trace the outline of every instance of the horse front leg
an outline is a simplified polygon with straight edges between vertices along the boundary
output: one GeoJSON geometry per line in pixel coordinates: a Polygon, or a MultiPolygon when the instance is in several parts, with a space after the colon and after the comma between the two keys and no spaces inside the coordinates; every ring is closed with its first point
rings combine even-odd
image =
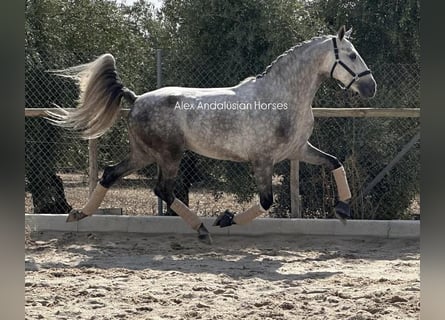
{"type": "Polygon", "coordinates": [[[345,224],[346,219],[351,217],[351,212],[349,202],[351,198],[351,194],[348,183],[345,170],[341,162],[337,158],[318,149],[308,142],[301,150],[300,160],[309,164],[322,165],[328,168],[332,172],[337,187],[338,199],[335,209],[336,216],[345,224]]]}
{"type": "Polygon", "coordinates": [[[190,208],[177,198],[174,194],[175,181],[179,167],[179,161],[171,162],[163,158],[164,161],[162,165],[159,165],[159,172],[158,181],[154,189],[155,194],[168,204],[168,206],[177,214],[193,229],[198,232],[198,239],[207,244],[212,244],[212,239],[209,232],[197,214],[190,210],[190,208]]]}
{"type": "Polygon", "coordinates": [[[261,163],[253,163],[253,169],[256,182],[259,192],[260,203],[254,205],[245,211],[236,215],[228,210],[221,214],[215,221],[213,225],[215,226],[226,227],[235,224],[243,225],[266,213],[268,209],[272,206],[273,202],[272,183],[273,163],[269,162],[265,162],[261,163]]]}

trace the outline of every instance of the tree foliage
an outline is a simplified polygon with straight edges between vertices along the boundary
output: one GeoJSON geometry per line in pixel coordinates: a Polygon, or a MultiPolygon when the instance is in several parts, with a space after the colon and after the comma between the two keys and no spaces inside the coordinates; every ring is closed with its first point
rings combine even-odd
{"type": "MultiPolygon", "coordinates": [[[[223,86],[232,85],[245,77],[262,71],[275,57],[299,42],[314,36],[323,31],[323,26],[320,20],[311,16],[302,1],[282,0],[249,0],[243,1],[229,0],[225,1],[211,0],[166,0],[161,11],[163,25],[167,32],[169,43],[164,44],[179,57],[182,63],[190,63],[197,69],[206,67],[210,70],[206,73],[219,75],[210,80],[209,86],[223,86]],[[222,73],[219,69],[222,64],[234,66],[222,73]]],[[[190,85],[201,85],[190,80],[190,85]]]]}
{"type": "Polygon", "coordinates": [[[395,0],[391,1],[375,0],[315,0],[309,2],[311,11],[319,18],[323,20],[329,29],[334,30],[343,24],[355,29],[354,43],[364,54],[365,60],[371,64],[380,63],[419,63],[420,59],[420,0],[395,0]]]}

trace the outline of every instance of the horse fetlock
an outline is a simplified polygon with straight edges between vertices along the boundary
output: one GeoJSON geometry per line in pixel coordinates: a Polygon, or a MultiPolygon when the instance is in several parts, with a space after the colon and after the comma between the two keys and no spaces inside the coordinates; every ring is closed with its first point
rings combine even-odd
{"type": "Polygon", "coordinates": [[[110,166],[105,167],[105,168],[101,178],[99,182],[99,184],[106,188],[110,188],[117,179],[117,175],[113,174],[114,167],[110,166]]]}
{"type": "Polygon", "coordinates": [[[262,208],[266,211],[272,206],[273,202],[273,197],[272,192],[265,197],[261,197],[260,195],[260,204],[262,208]]]}
{"type": "Polygon", "coordinates": [[[71,210],[66,220],[66,222],[73,222],[78,221],[89,216],[89,215],[86,214],[79,210],[74,209],[72,210],[71,210]]]}
{"type": "Polygon", "coordinates": [[[202,222],[197,231],[198,231],[198,239],[204,243],[209,245],[213,243],[210,233],[204,225],[202,222]]]}
{"type": "Polygon", "coordinates": [[[213,226],[220,226],[221,228],[230,226],[235,223],[233,220],[235,215],[231,212],[228,210],[226,210],[226,211],[219,215],[213,224],[213,226]]]}

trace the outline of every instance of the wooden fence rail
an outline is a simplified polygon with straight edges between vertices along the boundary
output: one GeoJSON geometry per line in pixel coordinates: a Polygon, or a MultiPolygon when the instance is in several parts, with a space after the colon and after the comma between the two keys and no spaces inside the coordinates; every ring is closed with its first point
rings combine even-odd
{"type": "MultiPolygon", "coordinates": [[[[312,108],[314,117],[332,117],[343,118],[347,117],[362,118],[416,118],[420,117],[420,108],[312,108]]],[[[299,161],[291,161],[290,183],[291,201],[291,217],[297,218],[301,218],[299,188],[299,161]]],[[[89,187],[91,193],[97,182],[98,167],[97,166],[97,140],[89,140],[89,171],[90,175],[89,180],[89,187]]],[[[47,116],[46,111],[58,112],[58,108],[25,108],[25,117],[43,117],[47,116]]],[[[121,115],[123,116],[127,115],[130,109],[121,109],[121,115]]],[[[64,110],[70,110],[69,108],[64,110]]]]}
{"type": "MultiPolygon", "coordinates": [[[[372,118],[376,117],[395,118],[411,118],[420,117],[420,108],[312,108],[314,117],[367,117],[372,118]]],[[[25,117],[42,117],[46,116],[46,111],[58,112],[58,108],[25,108],[25,117]]],[[[121,112],[125,116],[129,111],[129,109],[122,109],[121,112]]],[[[70,107],[65,110],[70,110],[70,107]]]]}

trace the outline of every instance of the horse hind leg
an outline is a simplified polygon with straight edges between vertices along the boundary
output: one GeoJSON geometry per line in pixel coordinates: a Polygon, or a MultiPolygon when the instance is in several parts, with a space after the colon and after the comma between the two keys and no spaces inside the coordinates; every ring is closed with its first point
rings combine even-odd
{"type": "Polygon", "coordinates": [[[254,169],[253,167],[256,182],[259,193],[260,203],[254,205],[245,211],[236,215],[228,210],[218,216],[213,225],[215,226],[226,227],[235,224],[243,225],[248,223],[260,216],[266,213],[273,203],[272,183],[273,163],[266,163],[264,164],[254,164],[254,169]]]}
{"type": "Polygon", "coordinates": [[[167,205],[183,219],[190,227],[198,232],[198,239],[204,243],[208,244],[212,243],[211,235],[199,217],[186,205],[181,201],[175,197],[174,192],[175,181],[179,167],[180,160],[167,160],[164,158],[161,165],[159,167],[159,174],[158,181],[154,189],[155,194],[168,204],[167,205]]]}
{"type": "Polygon", "coordinates": [[[153,162],[148,159],[144,160],[139,160],[131,155],[130,156],[116,165],[106,167],[100,180],[97,184],[89,198],[89,199],[82,209],[72,209],[65,222],[71,222],[78,221],[94,214],[100,206],[109,188],[119,179],[153,162]]]}

